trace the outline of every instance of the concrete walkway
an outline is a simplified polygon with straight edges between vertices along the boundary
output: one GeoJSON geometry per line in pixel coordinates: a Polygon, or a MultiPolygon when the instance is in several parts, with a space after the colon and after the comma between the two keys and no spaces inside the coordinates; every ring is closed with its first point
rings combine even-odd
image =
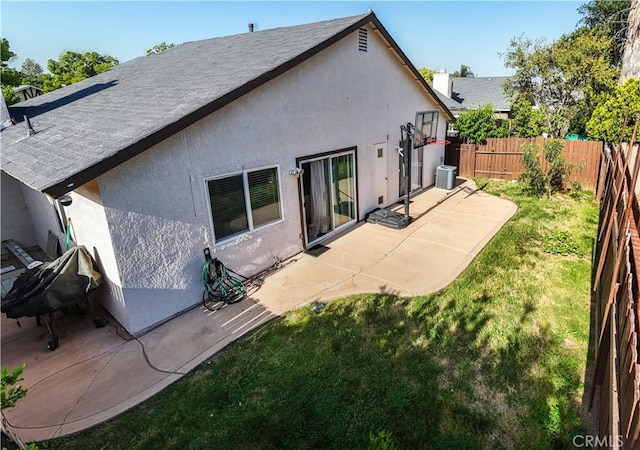
{"type": "Polygon", "coordinates": [[[22,328],[17,328],[14,321],[2,318],[2,365],[12,367],[26,362],[23,384],[30,392],[15,408],[4,412],[13,430],[25,441],[42,440],[82,430],[115,416],[153,395],[211,357],[229,343],[285,312],[316,301],[326,301],[355,293],[380,292],[402,295],[425,294],[439,290],[453,281],[516,211],[514,203],[478,191],[471,181],[459,180],[459,186],[451,192],[431,188],[414,197],[411,203],[412,223],[406,228],[398,230],[364,222],[323,244],[319,252],[301,254],[286,263],[285,267],[267,277],[261,287],[248,299],[213,313],[199,306],[136,339],[132,339],[113,319],[106,328],[96,329],[88,316],[81,320],[63,315],[57,323],[61,347],[52,353],[47,348],[48,335],[46,329],[36,327],[33,319],[22,319],[22,328]]]}

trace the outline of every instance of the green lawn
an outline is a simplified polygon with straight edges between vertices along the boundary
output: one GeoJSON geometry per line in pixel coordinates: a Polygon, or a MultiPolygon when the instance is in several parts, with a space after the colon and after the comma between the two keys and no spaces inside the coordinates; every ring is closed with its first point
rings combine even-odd
{"type": "Polygon", "coordinates": [[[207,449],[305,449],[367,449],[373,436],[386,431],[398,449],[432,448],[437,449],[520,448],[524,449],[571,448],[573,436],[584,432],[580,417],[589,339],[591,248],[597,225],[597,207],[588,191],[576,199],[565,195],[540,199],[526,197],[517,183],[476,180],[485,191],[515,201],[520,209],[454,283],[436,294],[410,298],[381,294],[358,295],[332,302],[321,313],[313,313],[307,308],[288,313],[283,319],[267,325],[248,338],[231,345],[222,355],[203,365],[150,400],[98,428],[61,439],[40,443],[41,448],[80,449],[178,448],[207,449]]]}

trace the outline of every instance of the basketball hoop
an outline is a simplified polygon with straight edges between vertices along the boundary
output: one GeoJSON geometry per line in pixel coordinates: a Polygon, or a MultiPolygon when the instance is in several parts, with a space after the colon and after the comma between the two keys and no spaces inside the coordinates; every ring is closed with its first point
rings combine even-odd
{"type": "Polygon", "coordinates": [[[413,132],[413,148],[419,148],[427,144],[429,140],[429,139],[422,131],[418,129],[414,129],[413,132]]]}
{"type": "Polygon", "coordinates": [[[426,142],[426,145],[450,145],[451,143],[451,141],[447,140],[443,140],[433,139],[426,142]]]}

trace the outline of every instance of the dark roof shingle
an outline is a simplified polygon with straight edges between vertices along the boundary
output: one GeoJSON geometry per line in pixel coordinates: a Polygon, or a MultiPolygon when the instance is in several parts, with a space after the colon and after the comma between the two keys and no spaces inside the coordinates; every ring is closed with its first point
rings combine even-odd
{"type": "Polygon", "coordinates": [[[500,77],[452,77],[452,93],[451,98],[460,104],[461,108],[468,109],[477,108],[488,103],[491,103],[495,111],[511,111],[510,103],[504,91],[504,84],[511,77],[504,76],[500,77]]]}
{"type": "Polygon", "coordinates": [[[179,131],[312,56],[365,24],[372,22],[392,44],[401,57],[406,57],[391,39],[373,13],[297,26],[273,29],[185,43],[154,55],[139,57],[115,67],[104,73],[27,101],[9,110],[18,121],[26,114],[37,133],[27,138],[25,125],[19,124],[4,129],[0,135],[2,170],[31,187],[57,197],[94,178],[179,131]]]}

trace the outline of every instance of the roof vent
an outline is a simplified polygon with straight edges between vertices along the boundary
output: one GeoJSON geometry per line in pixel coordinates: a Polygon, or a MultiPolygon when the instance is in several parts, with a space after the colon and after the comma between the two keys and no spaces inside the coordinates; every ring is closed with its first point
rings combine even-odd
{"type": "Polygon", "coordinates": [[[359,51],[367,52],[368,39],[367,38],[367,29],[361,27],[358,31],[358,47],[359,51]]]}
{"type": "Polygon", "coordinates": [[[249,32],[253,32],[254,30],[254,25],[253,23],[249,23],[248,26],[248,28],[249,32]]]}
{"type": "Polygon", "coordinates": [[[34,128],[33,128],[29,119],[26,114],[25,116],[24,114],[24,119],[27,130],[27,136],[30,136],[36,134],[36,132],[34,128]]]}

